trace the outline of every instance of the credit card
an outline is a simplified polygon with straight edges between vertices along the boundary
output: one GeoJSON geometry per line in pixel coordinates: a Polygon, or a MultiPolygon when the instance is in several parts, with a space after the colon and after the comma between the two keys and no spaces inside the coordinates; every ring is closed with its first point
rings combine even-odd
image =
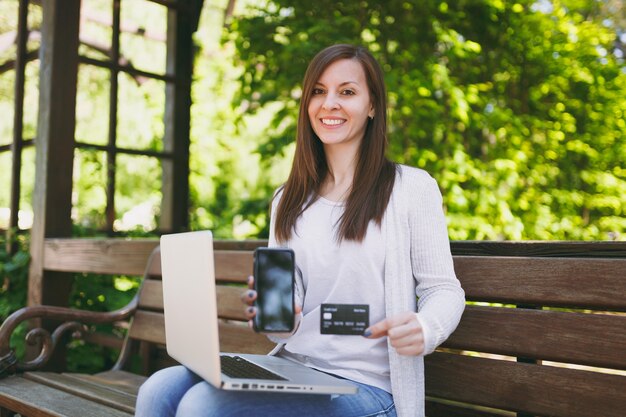
{"type": "Polygon", "coordinates": [[[369,327],[369,305],[355,304],[321,304],[320,330],[321,334],[352,335],[362,335],[366,328],[369,327]]]}

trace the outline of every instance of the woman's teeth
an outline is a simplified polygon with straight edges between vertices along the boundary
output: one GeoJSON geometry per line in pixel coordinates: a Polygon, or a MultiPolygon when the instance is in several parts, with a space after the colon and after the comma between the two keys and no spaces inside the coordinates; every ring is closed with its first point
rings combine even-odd
{"type": "Polygon", "coordinates": [[[344,123],[344,120],[334,119],[321,119],[322,123],[326,125],[338,125],[344,123]]]}

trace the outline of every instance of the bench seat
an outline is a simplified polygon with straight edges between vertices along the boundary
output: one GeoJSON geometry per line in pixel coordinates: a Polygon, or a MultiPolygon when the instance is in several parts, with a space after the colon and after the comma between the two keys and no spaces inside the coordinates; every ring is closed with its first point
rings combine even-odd
{"type": "Polygon", "coordinates": [[[25,416],[56,416],[81,417],[124,417],[133,416],[138,387],[147,378],[123,371],[111,371],[105,374],[92,375],[40,372],[29,372],[19,375],[13,375],[0,380],[1,406],[25,416]]]}

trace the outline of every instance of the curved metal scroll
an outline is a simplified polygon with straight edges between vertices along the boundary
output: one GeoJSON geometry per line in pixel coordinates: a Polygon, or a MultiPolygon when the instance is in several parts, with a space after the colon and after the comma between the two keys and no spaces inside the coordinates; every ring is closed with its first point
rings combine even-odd
{"type": "Polygon", "coordinates": [[[71,331],[78,332],[81,336],[86,330],[84,323],[97,324],[109,323],[128,319],[136,310],[138,303],[138,295],[136,295],[130,303],[121,309],[110,312],[92,312],[52,306],[37,306],[25,307],[11,314],[0,327],[0,378],[17,371],[24,371],[33,370],[41,367],[47,363],[60,339],[66,332],[71,331]],[[66,321],[55,329],[51,335],[48,330],[41,328],[35,328],[29,331],[26,336],[26,342],[31,345],[41,342],[41,350],[35,359],[25,362],[17,361],[13,350],[10,346],[10,337],[15,328],[22,322],[35,318],[42,318],[66,321]]]}

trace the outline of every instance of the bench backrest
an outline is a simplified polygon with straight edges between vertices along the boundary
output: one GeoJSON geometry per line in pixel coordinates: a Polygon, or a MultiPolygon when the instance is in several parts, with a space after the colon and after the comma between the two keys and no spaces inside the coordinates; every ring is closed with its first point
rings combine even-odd
{"type": "MultiPolygon", "coordinates": [[[[270,351],[274,345],[265,336],[255,333],[248,327],[244,312],[244,306],[240,299],[241,295],[247,287],[246,282],[248,276],[252,274],[253,250],[225,250],[215,249],[215,261],[217,288],[218,314],[220,321],[220,351],[225,351],[245,353],[260,353],[264,354],[270,351]]],[[[152,254],[144,280],[140,289],[138,307],[129,329],[128,338],[141,342],[148,342],[156,345],[156,349],[148,353],[149,358],[154,364],[145,363],[145,367],[158,369],[170,363],[171,359],[166,356],[162,348],[165,344],[165,337],[160,255],[160,251],[157,247],[152,254]]],[[[190,323],[185,324],[196,330],[201,327],[202,323],[190,323]]],[[[146,350],[142,356],[146,356],[146,350]]]]}
{"type": "Polygon", "coordinates": [[[526,415],[576,417],[591,416],[622,416],[626,407],[626,284],[626,259],[561,258],[487,256],[455,256],[455,268],[469,302],[458,328],[440,350],[426,358],[426,394],[431,398],[427,410],[427,416],[503,415],[486,411],[482,414],[470,413],[461,404],[520,412],[526,415]],[[462,403],[452,406],[450,400],[462,403]]]}
{"type": "MultiPolygon", "coordinates": [[[[130,325],[124,347],[134,351],[139,344],[142,374],[146,374],[176,363],[166,354],[160,257],[157,239],[140,240],[106,239],[46,239],[44,250],[44,269],[52,271],[144,276],[138,296],[138,306],[130,325]]],[[[250,353],[268,353],[274,345],[264,337],[247,328],[240,296],[245,289],[247,277],[252,273],[253,252],[256,247],[266,246],[266,240],[226,241],[214,241],[214,246],[218,301],[218,314],[220,318],[220,346],[223,351],[250,353]]],[[[86,337],[90,341],[120,348],[119,340],[99,334],[86,337]]],[[[132,365],[125,354],[116,366],[128,368],[132,365]]],[[[202,323],[188,323],[196,329],[202,323]]]]}
{"type": "MultiPolygon", "coordinates": [[[[520,415],[575,417],[590,416],[623,416],[626,409],[626,251],[624,245],[595,244],[593,249],[576,244],[575,253],[567,253],[572,247],[562,243],[541,243],[541,249],[531,245],[512,252],[530,252],[523,256],[490,255],[496,252],[485,242],[453,242],[455,268],[469,302],[458,329],[438,351],[426,358],[427,416],[432,417],[487,417],[520,415]],[[461,256],[461,254],[479,252],[486,256],[461,256]],[[567,257],[543,257],[532,254],[540,251],[542,255],[567,257]],[[591,258],[589,251],[601,257],[591,258]]],[[[252,269],[252,252],[255,247],[266,245],[265,241],[227,242],[216,242],[216,270],[219,283],[219,315],[224,319],[221,344],[223,350],[260,353],[269,351],[271,345],[265,338],[245,329],[239,296],[252,269]]],[[[50,239],[46,241],[45,266],[49,270],[139,275],[144,272],[146,258],[158,242],[66,239],[50,239]]],[[[151,261],[148,277],[141,291],[139,308],[129,332],[134,340],[142,341],[145,348],[142,357],[153,362],[147,371],[167,365],[168,359],[162,348],[164,337],[160,277],[160,260],[155,256],[151,261]]]]}

